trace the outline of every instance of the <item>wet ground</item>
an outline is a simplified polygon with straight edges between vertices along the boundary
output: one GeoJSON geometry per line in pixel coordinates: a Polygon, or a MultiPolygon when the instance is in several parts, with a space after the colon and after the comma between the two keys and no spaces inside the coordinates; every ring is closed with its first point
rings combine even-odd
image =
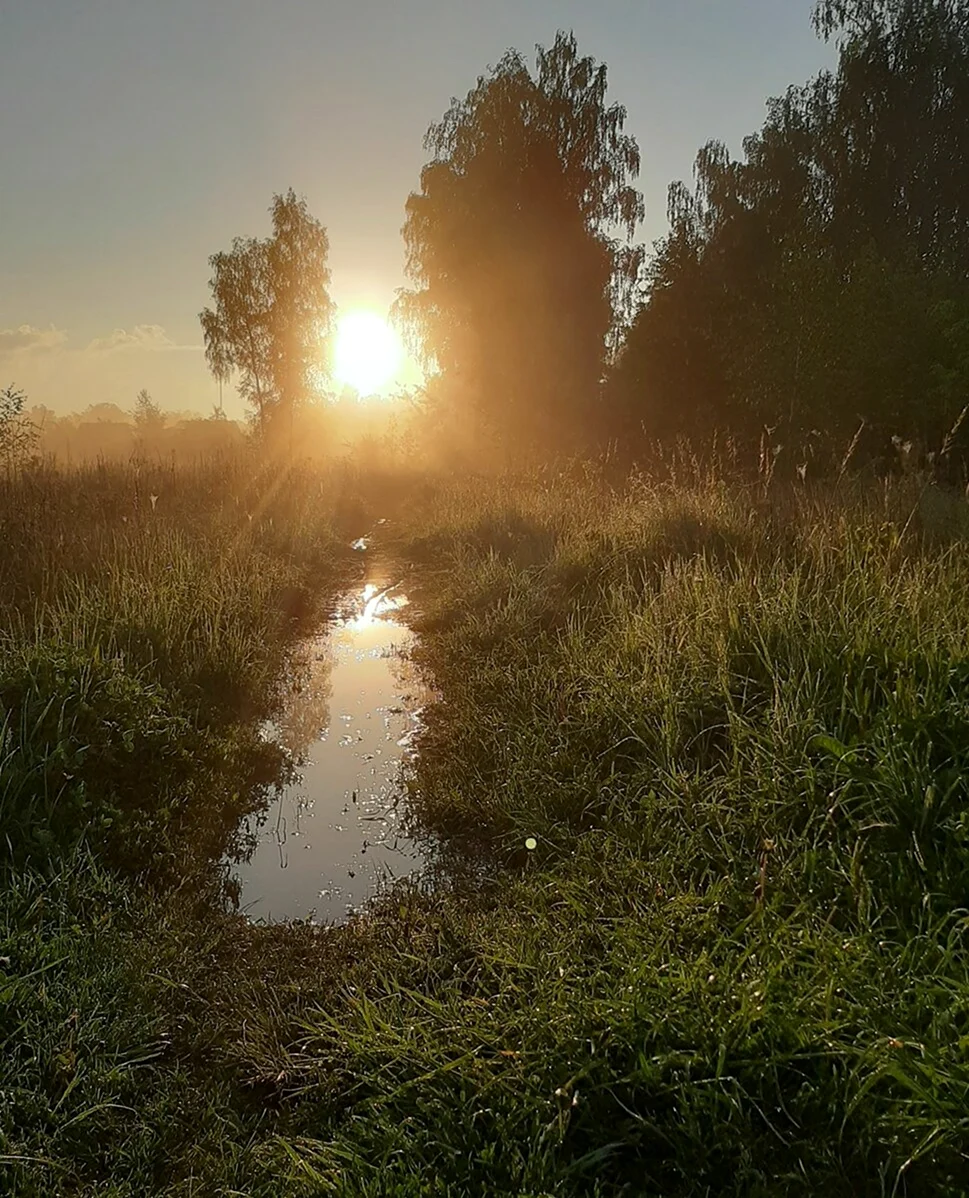
{"type": "Polygon", "coordinates": [[[399,616],[408,599],[391,579],[370,574],[371,580],[344,594],[324,629],[298,645],[276,716],[264,729],[264,735],[284,747],[295,766],[291,781],[279,786],[269,808],[249,820],[242,837],[255,842],[251,857],[231,870],[239,886],[240,908],[252,919],[271,921],[309,919],[324,923],[340,923],[395,879],[421,873],[426,852],[400,830],[404,814],[402,777],[427,696],[405,655],[414,638],[399,616]]]}

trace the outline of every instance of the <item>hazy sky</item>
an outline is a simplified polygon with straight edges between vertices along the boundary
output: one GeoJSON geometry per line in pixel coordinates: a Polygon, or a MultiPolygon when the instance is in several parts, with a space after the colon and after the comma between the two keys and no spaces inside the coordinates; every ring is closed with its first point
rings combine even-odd
{"type": "Polygon", "coordinates": [[[0,0],[0,365],[0,385],[13,380],[29,390],[30,400],[68,411],[102,399],[128,406],[142,385],[165,407],[209,409],[218,392],[205,373],[197,314],[207,301],[208,257],[239,235],[265,235],[271,194],[294,186],[330,232],[334,298],[343,307],[364,304],[386,310],[402,280],[401,227],[405,197],[418,184],[425,128],[511,45],[530,52],[536,42],[551,43],[557,29],[575,29],[581,51],[609,64],[610,97],[628,107],[627,129],[640,141],[647,215],[641,238],[650,241],[664,232],[666,187],[673,178],[688,178],[698,146],[716,136],[739,153],[741,137],[762,124],[765,98],[809,77],[832,59],[811,28],[809,0],[296,0],[0,0]]]}

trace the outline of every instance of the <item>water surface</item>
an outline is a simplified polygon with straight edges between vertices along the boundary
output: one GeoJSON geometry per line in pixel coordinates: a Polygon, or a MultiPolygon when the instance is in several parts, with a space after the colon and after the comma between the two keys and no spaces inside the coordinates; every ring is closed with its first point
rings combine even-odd
{"type": "Polygon", "coordinates": [[[425,861],[420,847],[400,831],[403,812],[400,773],[417,729],[425,693],[405,656],[413,637],[398,615],[408,601],[397,587],[371,582],[344,596],[324,630],[299,645],[277,715],[263,733],[284,747],[296,767],[292,781],[279,786],[269,809],[249,819],[242,836],[256,841],[250,858],[233,869],[240,891],[240,907],[253,919],[341,922],[396,878],[417,874],[425,861]]]}

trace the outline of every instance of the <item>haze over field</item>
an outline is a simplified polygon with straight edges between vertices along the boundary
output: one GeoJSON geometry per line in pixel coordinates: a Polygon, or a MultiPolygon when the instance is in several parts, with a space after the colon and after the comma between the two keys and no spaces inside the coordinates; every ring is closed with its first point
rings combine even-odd
{"type": "MultiPolygon", "coordinates": [[[[196,314],[207,299],[208,255],[238,234],[262,235],[269,193],[292,185],[325,224],[331,243],[332,296],[341,309],[367,307],[385,315],[402,280],[403,198],[419,184],[423,132],[444,106],[508,48],[547,44],[556,28],[573,28],[583,51],[609,64],[610,93],[628,107],[627,129],[640,141],[647,216],[637,237],[649,243],[666,229],[666,190],[670,179],[690,177],[696,147],[717,136],[739,153],[741,137],[762,123],[765,99],[810,76],[835,57],[811,29],[809,6],[799,0],[681,0],[496,3],[286,0],[269,6],[254,0],[174,0],[161,6],[148,0],[33,0],[0,8],[0,107],[13,118],[0,126],[0,210],[0,378],[14,380],[35,403],[66,413],[103,401],[128,407],[143,386],[163,408],[210,410],[219,393],[205,366],[196,314]]],[[[240,418],[244,408],[229,389],[226,413],[240,418]]]]}

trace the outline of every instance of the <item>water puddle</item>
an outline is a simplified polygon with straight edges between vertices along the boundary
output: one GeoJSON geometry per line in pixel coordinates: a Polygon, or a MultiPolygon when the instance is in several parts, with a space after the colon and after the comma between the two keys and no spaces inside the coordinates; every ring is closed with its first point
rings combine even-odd
{"type": "Polygon", "coordinates": [[[248,820],[242,831],[242,843],[255,844],[249,856],[233,868],[241,908],[251,919],[271,921],[299,919],[327,923],[341,923],[395,879],[420,873],[426,857],[421,848],[401,831],[402,815],[400,773],[419,725],[421,706],[429,698],[404,655],[414,639],[398,614],[408,601],[396,586],[372,581],[343,597],[324,631],[299,645],[278,714],[263,732],[286,750],[295,767],[291,781],[278,786],[269,808],[248,820]]]}

